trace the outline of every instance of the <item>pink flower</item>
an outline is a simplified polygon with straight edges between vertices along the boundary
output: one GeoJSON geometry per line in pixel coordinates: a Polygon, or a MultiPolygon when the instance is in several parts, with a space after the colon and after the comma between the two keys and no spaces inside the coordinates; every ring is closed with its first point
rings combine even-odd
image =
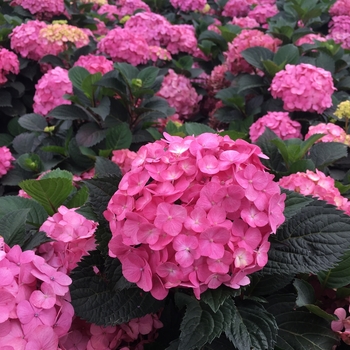
{"type": "Polygon", "coordinates": [[[0,48],[0,84],[2,84],[6,83],[8,79],[7,79],[6,75],[10,73],[17,74],[19,73],[19,62],[16,54],[4,48],[0,48]]]}
{"type": "Polygon", "coordinates": [[[86,69],[92,74],[98,73],[99,72],[103,75],[112,70],[113,70],[113,62],[109,60],[103,56],[99,56],[91,54],[85,56],[84,55],[80,56],[78,60],[74,63],[74,66],[78,66],[82,67],[86,69]]]}
{"type": "Polygon", "coordinates": [[[44,2],[40,2],[33,0],[13,0],[11,3],[12,6],[21,6],[25,9],[30,11],[29,12],[40,17],[44,17],[48,19],[54,16],[61,15],[65,12],[65,6],[63,0],[47,0],[44,2]]]}
{"type": "Polygon", "coordinates": [[[136,153],[127,149],[123,149],[121,150],[116,150],[112,151],[112,156],[111,160],[119,166],[121,170],[123,175],[129,171],[130,171],[132,162],[136,157],[137,155],[136,153]]]}
{"type": "Polygon", "coordinates": [[[281,98],[284,103],[283,108],[287,111],[299,111],[323,113],[328,108],[332,106],[332,101],[331,97],[335,89],[332,76],[330,72],[318,67],[308,64],[302,63],[298,65],[293,65],[287,64],[284,70],[281,71],[276,74],[272,81],[270,89],[273,98],[281,98]]]}
{"type": "Polygon", "coordinates": [[[9,170],[13,168],[12,162],[16,160],[15,159],[12,155],[10,150],[5,146],[1,146],[3,147],[0,147],[0,176],[2,176],[6,174],[9,170]]]}
{"type": "Polygon", "coordinates": [[[279,12],[277,8],[276,4],[268,4],[264,3],[266,4],[259,4],[252,9],[249,13],[248,16],[253,19],[255,19],[261,26],[262,24],[264,29],[265,28],[267,23],[267,19],[274,16],[279,12]]]}
{"type": "Polygon", "coordinates": [[[184,12],[195,11],[202,11],[204,8],[206,4],[206,0],[170,0],[171,5],[175,8],[178,9],[179,9],[184,12]]]}
{"type": "Polygon", "coordinates": [[[229,0],[225,5],[222,14],[223,16],[232,17],[242,17],[247,16],[250,10],[251,1],[247,0],[242,1],[240,0],[229,0]]]}
{"type": "Polygon", "coordinates": [[[108,5],[106,4],[101,6],[97,12],[98,14],[103,15],[101,14],[108,13],[107,17],[110,21],[114,21],[115,19],[116,18],[112,15],[115,14],[120,19],[127,15],[131,15],[137,10],[141,10],[141,9],[147,12],[150,12],[150,9],[148,5],[144,2],[140,0],[119,0],[117,4],[119,6],[113,5],[108,5]]]}
{"type": "Polygon", "coordinates": [[[327,39],[321,35],[317,33],[310,33],[312,34],[307,34],[304,36],[298,39],[295,43],[296,46],[300,46],[304,44],[314,44],[316,40],[317,41],[321,41],[322,42],[327,41],[327,39]]]}
{"type": "Polygon", "coordinates": [[[337,16],[348,15],[350,10],[350,4],[349,0],[338,0],[330,7],[329,12],[332,17],[335,16],[337,16]]]}
{"type": "Polygon", "coordinates": [[[246,16],[248,17],[233,17],[231,21],[230,22],[231,24],[236,25],[242,28],[252,28],[259,27],[259,23],[253,18],[246,16]]]}
{"type": "Polygon", "coordinates": [[[41,349],[50,350],[57,350],[58,348],[58,338],[51,327],[44,325],[38,325],[33,332],[29,335],[28,340],[28,342],[25,349],[28,350],[43,350],[41,349]]]}
{"type": "Polygon", "coordinates": [[[346,133],[343,128],[335,124],[329,123],[318,123],[320,124],[310,126],[308,132],[305,136],[305,140],[306,140],[310,137],[315,134],[325,134],[322,138],[316,141],[317,143],[322,142],[338,142],[343,143],[349,145],[349,138],[348,138],[346,133]]]}
{"type": "Polygon", "coordinates": [[[301,129],[301,125],[298,121],[293,121],[289,116],[287,112],[268,112],[267,114],[260,118],[250,126],[249,132],[250,138],[252,142],[256,142],[260,136],[264,133],[266,127],[273,131],[277,136],[284,140],[292,138],[302,138],[301,129]]]}

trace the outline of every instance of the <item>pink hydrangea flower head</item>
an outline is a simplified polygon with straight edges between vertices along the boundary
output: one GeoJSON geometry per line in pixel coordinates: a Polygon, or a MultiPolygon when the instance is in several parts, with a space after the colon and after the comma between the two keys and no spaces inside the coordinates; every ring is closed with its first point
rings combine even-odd
{"type": "Polygon", "coordinates": [[[270,129],[279,137],[283,140],[294,138],[302,138],[301,129],[301,125],[298,121],[293,121],[289,116],[287,112],[269,112],[260,118],[255,122],[251,126],[249,132],[250,138],[252,142],[256,142],[260,136],[264,133],[266,126],[270,129]]]}
{"type": "Polygon", "coordinates": [[[168,50],[165,49],[158,46],[149,46],[149,50],[150,58],[153,62],[157,62],[159,60],[167,61],[171,61],[172,59],[172,57],[168,50]]]}
{"type": "Polygon", "coordinates": [[[224,62],[224,64],[216,66],[214,68],[211,73],[209,78],[207,80],[207,89],[210,94],[214,96],[218,91],[225,88],[229,86],[230,84],[229,80],[227,79],[225,75],[228,71],[228,67],[224,62]]]}
{"type": "Polygon", "coordinates": [[[124,27],[133,32],[137,34],[141,32],[147,42],[149,46],[165,46],[169,43],[170,39],[171,23],[164,17],[158,14],[151,12],[140,12],[132,16],[126,22],[124,27]]]}
{"type": "Polygon", "coordinates": [[[123,274],[127,280],[136,284],[142,289],[150,292],[157,299],[165,298],[170,288],[179,287],[192,288],[197,298],[208,288],[217,288],[222,284],[235,288],[249,284],[248,271],[259,271],[267,262],[268,238],[284,221],[283,215],[285,195],[280,193],[279,186],[273,180],[273,175],[266,172],[259,158],[264,157],[259,147],[242,140],[233,141],[227,136],[206,133],[198,136],[188,136],[184,138],[164,133],[164,139],[146,145],[141,147],[131,165],[131,169],[122,178],[117,192],[112,196],[104,215],[109,222],[113,237],[109,243],[109,255],[121,261],[123,274]]]}
{"type": "Polygon", "coordinates": [[[10,149],[5,146],[1,146],[3,147],[0,147],[0,176],[2,176],[6,174],[11,168],[13,168],[12,162],[16,160],[15,159],[12,155],[10,149]]]}
{"type": "Polygon", "coordinates": [[[264,34],[262,31],[254,29],[243,29],[240,34],[235,37],[232,42],[228,44],[228,51],[224,53],[229,70],[234,74],[238,74],[243,72],[250,73],[254,73],[254,68],[242,57],[241,52],[249,48],[257,46],[264,47],[276,53],[278,47],[281,43],[280,39],[276,39],[267,34],[264,34]]]}
{"type": "Polygon", "coordinates": [[[74,63],[74,66],[78,66],[82,67],[86,69],[92,74],[98,73],[99,72],[103,75],[107,73],[108,72],[113,70],[113,62],[109,60],[105,57],[92,54],[88,54],[90,55],[84,55],[80,56],[78,60],[74,63]]]}
{"type": "MultiPolygon", "coordinates": [[[[106,18],[110,21],[115,21],[116,19],[116,17],[114,15],[118,16],[119,15],[119,11],[117,6],[116,5],[104,4],[98,9],[97,13],[100,15],[106,14],[106,18]]],[[[122,18],[121,16],[120,19],[122,18]]]]}
{"type": "Polygon", "coordinates": [[[137,154],[134,152],[127,149],[122,149],[120,150],[116,150],[112,151],[112,156],[111,160],[119,166],[121,170],[123,175],[129,171],[131,170],[131,166],[134,159],[136,158],[137,154]]]}
{"type": "Polygon", "coordinates": [[[206,0],[170,0],[171,5],[176,9],[179,9],[184,12],[195,11],[203,11],[207,3],[206,0]]]}
{"type": "Polygon", "coordinates": [[[314,41],[319,41],[323,42],[327,41],[327,39],[318,33],[310,33],[312,34],[307,34],[304,36],[298,39],[295,43],[296,46],[300,46],[304,44],[313,44],[316,42],[314,41]]]}
{"type": "Polygon", "coordinates": [[[115,27],[117,28],[111,30],[98,44],[98,50],[102,53],[106,54],[110,56],[114,62],[126,62],[131,64],[135,66],[146,63],[149,58],[149,51],[147,42],[142,34],[138,34],[126,28],[115,27]]]}
{"type": "Polygon", "coordinates": [[[259,24],[255,19],[248,16],[244,17],[233,17],[231,21],[228,23],[239,26],[239,27],[247,29],[248,28],[254,28],[259,27],[259,24]]]}
{"type": "Polygon", "coordinates": [[[283,177],[279,181],[279,185],[287,189],[298,192],[304,195],[311,195],[320,199],[326,201],[330,204],[335,205],[337,208],[346,212],[346,214],[350,215],[350,203],[347,198],[343,197],[335,186],[335,180],[329,176],[327,176],[322,172],[316,169],[316,173],[308,170],[304,173],[300,172],[283,177]]]}
{"type": "Polygon", "coordinates": [[[63,0],[47,0],[43,1],[27,0],[13,0],[11,3],[12,6],[21,6],[32,14],[37,16],[38,18],[42,18],[49,19],[55,16],[61,15],[65,13],[65,6],[63,0]]]}
{"type": "Polygon", "coordinates": [[[151,11],[148,5],[144,2],[140,0],[118,0],[116,4],[117,5],[110,5],[106,4],[101,6],[97,12],[97,13],[101,15],[107,13],[107,18],[111,21],[115,21],[115,17],[114,15],[118,16],[119,20],[121,20],[124,16],[129,15],[133,15],[136,10],[143,10],[147,12],[151,12],[151,11]]]}
{"type": "Polygon", "coordinates": [[[222,15],[228,17],[242,17],[247,16],[250,10],[251,1],[247,0],[242,1],[240,0],[229,0],[225,5],[223,10],[222,15]]]}
{"type": "Polygon", "coordinates": [[[7,79],[6,75],[10,73],[17,74],[19,73],[19,62],[18,58],[16,54],[4,48],[0,48],[0,84],[2,84],[6,83],[8,79],[7,79]]]}
{"type": "Polygon", "coordinates": [[[181,117],[186,119],[188,118],[198,111],[198,103],[201,101],[202,97],[198,95],[195,89],[193,88],[189,79],[182,75],[177,74],[170,68],[168,74],[164,79],[162,83],[161,89],[156,94],[166,99],[171,107],[175,108],[177,114],[181,117]]]}
{"type": "Polygon", "coordinates": [[[293,65],[287,64],[284,70],[281,71],[276,74],[272,81],[270,89],[273,98],[281,98],[284,104],[283,108],[288,112],[296,111],[313,112],[322,113],[328,108],[332,106],[332,101],[331,97],[335,89],[332,76],[330,72],[318,67],[308,64],[302,63],[298,65],[293,65]]]}
{"type": "Polygon", "coordinates": [[[41,77],[36,85],[36,91],[34,97],[34,102],[33,106],[34,112],[45,116],[53,109],[57,106],[64,104],[71,104],[71,101],[65,99],[62,97],[66,94],[72,94],[73,90],[72,84],[68,76],[68,71],[60,67],[56,67],[45,74],[41,77]]]}
{"type": "Polygon", "coordinates": [[[327,39],[333,39],[337,44],[341,44],[342,48],[346,49],[350,49],[350,18],[349,13],[345,15],[337,16],[333,17],[329,24],[329,34],[327,35],[327,39]]]}
{"type": "Polygon", "coordinates": [[[249,17],[255,20],[261,25],[265,28],[267,28],[267,21],[269,18],[274,16],[279,12],[277,8],[276,4],[260,4],[256,6],[249,12],[248,17],[249,17]]]}
{"type": "Polygon", "coordinates": [[[305,136],[305,140],[315,134],[325,134],[322,138],[315,142],[338,142],[343,143],[349,145],[349,140],[346,133],[343,128],[337,125],[330,123],[319,123],[319,124],[312,126],[310,126],[308,132],[305,136]]]}
{"type": "Polygon", "coordinates": [[[168,51],[172,54],[176,54],[180,52],[184,52],[189,54],[193,54],[193,55],[197,53],[199,49],[197,46],[197,40],[195,34],[195,30],[193,26],[184,24],[177,25],[171,25],[169,34],[170,36],[170,40],[166,47],[168,51]]]}
{"type": "Polygon", "coordinates": [[[14,28],[9,36],[11,44],[11,49],[20,54],[22,57],[32,59],[37,61],[50,52],[45,46],[45,45],[38,40],[39,36],[40,30],[46,27],[47,23],[36,20],[34,21],[29,21],[18,26],[14,28]]]}
{"type": "Polygon", "coordinates": [[[329,12],[329,13],[332,17],[336,16],[340,16],[345,15],[345,16],[349,15],[350,11],[350,1],[348,0],[338,0],[330,7],[329,12]]]}

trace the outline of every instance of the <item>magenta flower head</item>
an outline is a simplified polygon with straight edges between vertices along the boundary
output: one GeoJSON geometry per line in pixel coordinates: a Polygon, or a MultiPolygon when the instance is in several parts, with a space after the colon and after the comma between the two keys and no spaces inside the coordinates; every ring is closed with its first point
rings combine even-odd
{"type": "Polygon", "coordinates": [[[6,83],[8,79],[7,79],[6,75],[10,73],[18,74],[19,72],[19,66],[20,66],[18,58],[16,54],[4,48],[0,48],[0,84],[2,84],[6,83]]]}
{"type": "Polygon", "coordinates": [[[157,299],[164,299],[170,289],[178,286],[192,288],[197,298],[208,288],[216,289],[222,284],[237,289],[250,282],[247,275],[262,268],[267,262],[267,254],[269,247],[268,237],[285,221],[283,215],[285,195],[280,193],[279,186],[273,180],[273,175],[266,172],[259,158],[265,158],[259,147],[242,140],[233,141],[228,137],[208,133],[182,138],[164,133],[164,139],[142,146],[131,164],[131,168],[121,180],[118,191],[113,195],[104,214],[109,223],[113,235],[109,245],[109,255],[121,260],[124,277],[145,291],[149,291],[157,299]]]}
{"type": "Polygon", "coordinates": [[[1,146],[3,147],[0,147],[0,177],[4,175],[12,168],[13,168],[12,162],[16,160],[15,159],[12,155],[10,149],[5,146],[1,146]]]}
{"type": "Polygon", "coordinates": [[[332,106],[332,93],[336,90],[333,84],[333,79],[331,73],[319,67],[316,67],[310,64],[302,63],[298,65],[293,65],[287,64],[284,70],[281,71],[276,74],[272,81],[270,89],[273,98],[281,98],[284,103],[283,109],[290,112],[298,111],[323,113],[326,109],[332,106]]]}

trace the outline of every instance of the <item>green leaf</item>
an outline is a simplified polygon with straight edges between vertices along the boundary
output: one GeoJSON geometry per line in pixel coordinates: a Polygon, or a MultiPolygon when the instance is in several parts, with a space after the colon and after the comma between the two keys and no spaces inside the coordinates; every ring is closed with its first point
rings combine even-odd
{"type": "Polygon", "coordinates": [[[253,296],[261,296],[270,295],[278,291],[287,285],[293,280],[293,276],[287,275],[265,275],[261,276],[259,275],[253,274],[249,276],[251,280],[250,284],[246,293],[246,295],[253,296]]]}
{"type": "Polygon", "coordinates": [[[295,279],[293,283],[293,285],[297,292],[296,306],[300,307],[304,306],[308,304],[313,304],[315,301],[315,293],[313,287],[307,282],[303,280],[299,279],[295,279]]]}
{"type": "Polygon", "coordinates": [[[312,304],[306,304],[308,305],[304,305],[311,313],[317,316],[322,318],[327,321],[331,322],[332,321],[337,320],[337,318],[335,315],[327,313],[326,311],[322,310],[319,306],[312,304]]]}
{"type": "Polygon", "coordinates": [[[345,144],[334,142],[322,142],[314,144],[311,148],[307,157],[312,160],[315,165],[315,167],[321,170],[325,167],[344,157],[347,157],[347,147],[345,144]]]}
{"type": "Polygon", "coordinates": [[[42,244],[47,242],[51,242],[52,240],[51,238],[47,237],[45,232],[40,232],[42,231],[37,232],[36,230],[31,230],[26,234],[24,242],[21,242],[21,247],[23,251],[26,250],[33,250],[42,244]]]}
{"type": "Polygon", "coordinates": [[[47,179],[58,178],[62,178],[67,179],[72,182],[73,180],[73,174],[66,170],[62,170],[58,168],[59,169],[55,169],[42,175],[41,179],[47,179]]]}
{"type": "Polygon", "coordinates": [[[291,165],[289,168],[289,173],[305,172],[308,170],[315,171],[315,166],[311,159],[300,159],[291,164],[291,165]]]}
{"type": "Polygon", "coordinates": [[[285,142],[279,138],[278,137],[270,141],[275,145],[276,145],[286,164],[290,163],[289,162],[289,154],[287,146],[285,142]]]}
{"type": "Polygon", "coordinates": [[[80,90],[84,91],[83,88],[83,81],[90,75],[89,71],[82,67],[78,66],[69,69],[68,74],[69,78],[71,81],[74,87],[80,90]]]}
{"type": "Polygon", "coordinates": [[[201,33],[198,39],[199,42],[202,43],[202,41],[209,41],[215,43],[221,50],[226,51],[227,49],[227,43],[225,39],[219,34],[215,32],[208,30],[206,30],[201,33]]]}
{"type": "Polygon", "coordinates": [[[103,213],[106,209],[109,201],[113,194],[118,190],[118,186],[121,179],[121,177],[117,175],[111,175],[113,176],[108,176],[95,179],[91,179],[86,181],[85,182],[89,190],[89,202],[93,210],[100,218],[104,218],[103,213]]]}
{"type": "Polygon", "coordinates": [[[35,201],[31,199],[14,196],[7,196],[3,197],[0,197],[0,218],[6,214],[16,210],[25,209],[29,209],[26,223],[32,225],[36,227],[40,227],[47,218],[48,217],[47,213],[41,205],[35,201]]]}
{"type": "Polygon", "coordinates": [[[333,58],[331,56],[324,52],[320,51],[319,54],[319,55],[316,59],[316,66],[324,69],[328,71],[332,74],[334,74],[335,70],[335,62],[333,58]]]}
{"type": "Polygon", "coordinates": [[[53,178],[49,179],[33,180],[28,180],[22,181],[19,185],[24,191],[28,193],[31,197],[39,202],[45,209],[49,215],[53,215],[57,210],[60,205],[66,200],[73,188],[72,181],[64,178],[53,178]]]}
{"type": "Polygon", "coordinates": [[[94,323],[98,325],[109,326],[125,323],[134,318],[145,316],[147,314],[156,312],[163,306],[163,302],[155,299],[148,293],[144,292],[138,288],[132,288],[120,290],[116,286],[122,277],[121,269],[117,267],[121,264],[117,259],[106,259],[101,255],[99,251],[92,251],[89,256],[84,256],[78,267],[73,270],[70,275],[73,281],[70,287],[71,301],[76,315],[90,323],[94,323]],[[97,267],[100,273],[96,274],[92,268],[97,267]]]}
{"type": "Polygon", "coordinates": [[[98,177],[102,177],[112,175],[110,174],[115,175],[121,177],[122,177],[122,174],[120,169],[118,165],[106,158],[102,157],[96,157],[95,169],[95,173],[98,177]]]}
{"type": "Polygon", "coordinates": [[[127,63],[115,63],[114,65],[116,69],[117,70],[118,70],[123,77],[125,81],[131,84],[132,79],[136,79],[139,73],[139,70],[135,67],[127,63]]]}
{"type": "Polygon", "coordinates": [[[78,208],[84,205],[87,200],[88,200],[89,194],[88,190],[86,186],[82,186],[82,188],[75,193],[69,200],[65,205],[68,208],[78,208]]]}
{"type": "Polygon", "coordinates": [[[25,237],[25,226],[30,209],[18,209],[20,210],[15,210],[5,214],[0,219],[0,229],[1,235],[4,239],[5,243],[6,243],[11,247],[17,244],[21,245],[25,237]]]}
{"type": "Polygon", "coordinates": [[[323,287],[328,288],[340,288],[346,286],[350,283],[350,251],[347,251],[342,257],[339,263],[333,268],[327,271],[322,271],[318,273],[318,277],[323,287]]]}
{"type": "Polygon", "coordinates": [[[93,120],[93,117],[84,109],[75,105],[60,105],[53,109],[49,114],[50,117],[53,117],[60,120],[93,120]]]}
{"type": "MultiPolygon", "coordinates": [[[[273,61],[275,63],[279,66],[283,64],[284,65],[288,64],[295,65],[298,63],[300,55],[299,54],[299,50],[295,45],[291,44],[287,44],[280,47],[274,56],[273,61]]],[[[281,67],[283,69],[284,67],[285,66],[281,67]]]]}
{"type": "Polygon", "coordinates": [[[76,135],[76,141],[78,145],[79,146],[90,147],[95,145],[105,139],[106,135],[106,130],[102,130],[96,123],[86,123],[81,126],[78,131],[76,135]]]}
{"type": "Polygon", "coordinates": [[[220,287],[216,289],[209,289],[203,293],[201,295],[201,302],[203,302],[207,304],[211,308],[213,312],[217,312],[226,299],[240,294],[240,290],[237,290],[223,286],[220,287]]]}
{"type": "Polygon", "coordinates": [[[199,123],[189,122],[190,123],[185,123],[185,129],[188,135],[192,135],[197,136],[204,133],[216,133],[215,130],[204,124],[199,123]]]}
{"type": "Polygon", "coordinates": [[[235,305],[232,299],[227,299],[221,309],[225,314],[229,314],[228,323],[225,330],[225,334],[231,341],[237,350],[241,350],[254,349],[258,350],[273,349],[276,341],[277,333],[277,326],[274,317],[264,309],[262,305],[257,302],[250,300],[244,300],[235,305]]]}
{"type": "Polygon", "coordinates": [[[238,81],[238,93],[240,93],[243,91],[254,88],[258,87],[262,87],[266,85],[263,78],[257,75],[255,75],[245,74],[240,77],[238,81]]]}
{"type": "Polygon", "coordinates": [[[111,106],[110,99],[107,97],[109,96],[104,96],[97,107],[93,108],[91,108],[92,111],[100,116],[103,121],[107,118],[106,117],[110,114],[110,104],[111,106]]]}
{"type": "Polygon", "coordinates": [[[252,47],[254,48],[249,48],[241,52],[241,54],[246,61],[255,67],[259,69],[264,70],[264,67],[262,62],[266,60],[272,60],[274,56],[274,53],[270,50],[266,48],[262,47],[252,47]]]}
{"type": "Polygon", "coordinates": [[[102,79],[102,74],[99,72],[95,74],[90,74],[84,78],[81,84],[81,89],[88,98],[93,99],[95,92],[96,91],[98,87],[94,85],[97,82],[102,79]]]}
{"type": "Polygon", "coordinates": [[[285,202],[285,208],[284,213],[283,213],[286,219],[287,220],[299,212],[306,206],[315,200],[315,199],[310,196],[305,196],[299,193],[282,188],[281,191],[282,193],[286,193],[287,195],[285,202]]]}
{"type": "Polygon", "coordinates": [[[272,77],[274,77],[277,73],[283,69],[283,68],[277,65],[277,64],[270,60],[266,60],[262,61],[263,66],[265,71],[272,77]]]}
{"type": "Polygon", "coordinates": [[[268,298],[269,303],[266,307],[267,311],[274,315],[278,326],[277,347],[278,349],[289,350],[327,350],[331,349],[333,345],[337,344],[338,340],[336,334],[332,331],[328,322],[321,318],[307,311],[301,310],[303,309],[294,310],[295,302],[295,295],[291,294],[285,295],[276,295],[268,298]]]}
{"type": "Polygon", "coordinates": [[[277,231],[276,235],[270,236],[271,240],[271,246],[268,254],[269,256],[267,264],[262,271],[267,274],[286,274],[309,273],[316,273],[333,267],[344,253],[349,247],[348,233],[350,229],[350,217],[334,207],[321,200],[315,200],[285,222],[277,231]]]}
{"type": "Polygon", "coordinates": [[[46,119],[43,116],[33,113],[29,114],[26,114],[19,118],[18,123],[24,128],[31,131],[43,131],[47,125],[46,119]]]}
{"type": "Polygon", "coordinates": [[[139,72],[137,76],[137,79],[141,79],[142,81],[142,87],[145,88],[151,88],[154,83],[159,72],[159,68],[151,66],[149,66],[139,72]]]}
{"type": "Polygon", "coordinates": [[[4,146],[8,146],[12,143],[13,139],[13,137],[11,135],[3,133],[0,133],[0,147],[4,146]]]}
{"type": "Polygon", "coordinates": [[[23,169],[27,171],[31,171],[37,173],[39,173],[44,170],[43,168],[43,164],[41,159],[37,154],[33,153],[29,154],[30,153],[25,153],[20,156],[17,160],[17,162],[23,169]]]}
{"type": "Polygon", "coordinates": [[[107,149],[117,150],[122,149],[127,149],[130,147],[132,140],[132,134],[130,130],[129,125],[126,123],[121,123],[117,126],[112,128],[107,129],[106,142],[107,149]]]}

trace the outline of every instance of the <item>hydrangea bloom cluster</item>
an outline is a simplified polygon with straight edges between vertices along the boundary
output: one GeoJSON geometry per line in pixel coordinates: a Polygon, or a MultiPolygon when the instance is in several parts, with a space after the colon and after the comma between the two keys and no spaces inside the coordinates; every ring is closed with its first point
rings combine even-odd
{"type": "Polygon", "coordinates": [[[19,72],[19,62],[18,58],[16,54],[4,48],[0,48],[0,84],[2,84],[6,83],[8,79],[7,79],[6,75],[10,73],[18,74],[19,72]]]}
{"type": "Polygon", "coordinates": [[[341,44],[342,48],[346,49],[350,49],[350,16],[346,15],[341,15],[343,16],[337,16],[333,17],[331,22],[330,23],[329,35],[326,37],[329,39],[333,39],[336,43],[341,44]]]}
{"type": "Polygon", "coordinates": [[[195,28],[191,25],[181,24],[183,25],[172,25],[170,32],[170,39],[168,44],[166,48],[172,54],[176,54],[180,52],[184,52],[189,54],[196,55],[200,50],[197,46],[197,40],[195,34],[195,28]]]}
{"type": "Polygon", "coordinates": [[[233,17],[233,18],[229,23],[236,25],[242,28],[252,28],[259,27],[259,23],[254,19],[247,16],[248,17],[233,17]]]}
{"type": "Polygon", "coordinates": [[[78,48],[87,45],[89,42],[89,35],[83,30],[78,27],[66,24],[65,21],[54,21],[53,23],[41,29],[39,35],[39,39],[44,45],[49,47],[50,53],[57,55],[58,53],[62,52],[68,48],[68,43],[74,44],[78,48]]]}
{"type": "Polygon", "coordinates": [[[48,25],[44,22],[35,20],[33,21],[29,21],[18,26],[14,28],[9,36],[10,39],[11,49],[20,54],[22,57],[32,59],[38,61],[44,56],[50,52],[48,48],[43,43],[39,41],[39,36],[40,30],[46,27],[48,25]]]}
{"type": "Polygon", "coordinates": [[[339,209],[344,211],[350,216],[350,203],[347,198],[343,197],[335,186],[334,179],[329,176],[327,176],[316,168],[316,172],[308,170],[304,173],[305,172],[300,172],[283,177],[279,181],[279,185],[287,189],[298,192],[304,195],[311,195],[327,202],[330,204],[334,205],[339,209]]]}
{"type": "Polygon", "coordinates": [[[169,43],[171,36],[170,34],[171,30],[171,24],[167,19],[160,15],[152,12],[142,12],[134,15],[126,22],[124,27],[128,29],[131,32],[137,33],[142,33],[147,42],[151,46],[165,46],[169,43]]]}
{"type": "Polygon", "coordinates": [[[222,13],[223,16],[232,17],[242,17],[247,16],[250,10],[251,1],[247,0],[229,0],[225,5],[223,10],[222,13]]]}
{"type": "Polygon", "coordinates": [[[346,144],[350,146],[350,135],[347,135],[343,128],[337,125],[330,123],[319,123],[319,124],[312,126],[310,126],[308,132],[305,136],[305,140],[315,134],[325,134],[322,138],[315,142],[338,142],[346,144]]]}
{"type": "Polygon", "coordinates": [[[11,2],[11,6],[21,6],[32,14],[42,18],[50,19],[54,16],[64,14],[65,10],[64,0],[47,0],[43,1],[29,0],[15,0],[11,2]]]}
{"type": "Polygon", "coordinates": [[[350,1],[348,0],[338,0],[330,7],[329,12],[331,16],[336,16],[349,15],[350,11],[350,1]]]}
{"type": "MultiPolygon", "coordinates": [[[[118,16],[119,15],[119,11],[116,5],[104,4],[98,9],[97,13],[101,15],[102,15],[106,14],[106,18],[110,21],[115,21],[116,19],[116,17],[114,15],[118,16]]],[[[118,17],[121,19],[122,17],[123,16],[118,17]]]]}
{"type": "Polygon", "coordinates": [[[40,228],[41,231],[45,232],[47,236],[55,240],[54,242],[49,242],[41,245],[38,249],[38,251],[50,265],[56,267],[60,271],[68,274],[76,267],[82,256],[88,255],[88,251],[96,249],[94,234],[99,223],[87,219],[83,216],[75,212],[76,208],[69,209],[62,205],[58,208],[58,212],[44,222],[40,228]]]}
{"type": "Polygon", "coordinates": [[[71,101],[65,99],[62,97],[66,94],[72,94],[73,90],[72,84],[68,76],[68,71],[60,67],[56,67],[46,73],[41,77],[36,85],[36,89],[34,97],[34,102],[33,106],[34,112],[45,116],[53,109],[57,106],[64,104],[71,104],[71,101]]]}
{"type": "Polygon", "coordinates": [[[254,29],[243,29],[240,34],[237,35],[232,42],[228,44],[228,51],[224,53],[229,70],[234,74],[238,74],[243,72],[252,73],[254,72],[254,68],[242,57],[241,52],[249,48],[257,46],[264,47],[271,50],[271,51],[276,52],[278,47],[282,42],[278,39],[274,38],[267,34],[264,34],[262,31],[254,29]]]}
{"type": "Polygon", "coordinates": [[[186,119],[198,111],[198,104],[202,97],[203,96],[198,95],[195,89],[193,88],[189,79],[183,75],[177,74],[170,68],[167,75],[164,79],[162,83],[161,88],[157,93],[157,95],[162,97],[167,100],[170,106],[176,109],[176,113],[181,117],[186,119]]]}
{"type": "Polygon", "coordinates": [[[314,41],[319,41],[324,42],[328,40],[320,34],[318,33],[310,33],[312,34],[307,34],[304,36],[298,39],[295,43],[296,46],[300,46],[304,44],[313,44],[316,42],[314,41]]]}
{"type": "Polygon", "coordinates": [[[13,167],[11,163],[16,159],[12,156],[10,149],[5,146],[1,146],[3,147],[0,147],[0,177],[4,175],[13,167]]]}
{"type": "Polygon", "coordinates": [[[242,140],[233,141],[227,136],[205,133],[196,137],[190,136],[183,138],[164,133],[165,139],[154,142],[141,147],[132,163],[132,168],[121,180],[118,191],[113,195],[104,214],[109,223],[113,235],[109,245],[109,256],[118,258],[121,262],[123,274],[128,281],[136,283],[143,291],[150,291],[155,298],[162,299],[167,295],[169,289],[178,286],[193,288],[197,298],[208,288],[214,289],[224,284],[234,289],[249,284],[248,274],[261,269],[266,264],[269,245],[268,238],[284,220],[283,212],[285,195],[281,195],[278,184],[273,181],[273,176],[265,171],[260,159],[263,155],[259,147],[242,140]]]}
{"type": "Polygon", "coordinates": [[[0,349],[39,349],[54,350],[58,349],[59,338],[67,334],[69,330],[74,313],[73,307],[69,302],[69,286],[72,281],[69,276],[50,265],[42,257],[37,255],[32,250],[22,251],[18,245],[11,248],[5,245],[0,262],[1,279],[0,286],[1,299],[0,304],[0,349]]]}
{"type": "Polygon", "coordinates": [[[214,95],[220,90],[229,86],[230,84],[229,80],[225,77],[225,74],[228,70],[227,64],[223,63],[225,64],[215,66],[210,75],[210,76],[207,81],[207,89],[210,94],[210,95],[214,95]]]}
{"type": "Polygon", "coordinates": [[[119,166],[123,175],[124,175],[129,171],[131,170],[131,165],[133,161],[137,156],[138,155],[134,152],[127,149],[123,149],[119,150],[116,150],[112,151],[112,156],[111,160],[119,166]]]}
{"type": "Polygon", "coordinates": [[[272,81],[270,89],[273,98],[281,98],[284,103],[283,109],[290,112],[295,111],[313,112],[322,113],[328,108],[332,106],[332,95],[335,90],[331,73],[321,68],[308,64],[302,63],[298,65],[293,65],[287,64],[284,69],[276,74],[272,81]]]}
{"type": "Polygon", "coordinates": [[[178,9],[179,9],[184,12],[195,11],[203,11],[207,3],[206,0],[170,0],[171,5],[175,8],[178,9]]]}
{"type": "Polygon", "coordinates": [[[250,126],[249,132],[250,138],[252,142],[256,142],[260,136],[264,133],[266,126],[270,129],[279,137],[283,140],[294,138],[302,138],[301,129],[301,123],[292,120],[287,112],[269,112],[260,118],[250,126]]]}
{"type": "Polygon", "coordinates": [[[263,28],[267,28],[267,19],[274,16],[279,12],[277,8],[276,4],[259,4],[250,11],[248,15],[251,18],[256,20],[259,24],[263,25],[263,28]]]}
{"type": "Polygon", "coordinates": [[[119,0],[116,5],[110,5],[106,4],[101,6],[97,13],[101,15],[106,13],[107,17],[110,21],[114,21],[115,19],[116,18],[112,15],[117,15],[120,21],[123,17],[127,15],[131,15],[137,10],[143,10],[147,12],[151,12],[151,11],[148,5],[144,2],[140,0],[119,0]]]}
{"type": "Polygon", "coordinates": [[[107,35],[98,43],[98,50],[102,53],[109,55],[113,61],[118,62],[126,62],[136,66],[147,62],[149,58],[149,51],[147,42],[142,34],[136,33],[126,28],[117,27],[114,29],[109,31],[107,35]]]}
{"type": "Polygon", "coordinates": [[[113,70],[113,62],[109,60],[105,57],[92,54],[88,54],[90,55],[84,55],[80,56],[78,60],[74,63],[74,66],[78,66],[82,67],[86,69],[91,73],[89,74],[94,74],[99,72],[103,75],[107,73],[108,72],[113,70]]]}
{"type": "MultiPolygon", "coordinates": [[[[331,322],[331,329],[338,334],[339,337],[343,340],[345,344],[350,345],[350,316],[347,316],[347,311],[343,308],[337,308],[334,312],[334,313],[338,318],[338,320],[334,321],[331,322]]],[[[350,311],[350,307],[349,306],[348,311],[350,311]]]]}
{"type": "Polygon", "coordinates": [[[150,60],[154,61],[152,62],[156,62],[159,60],[170,61],[172,58],[170,53],[165,49],[158,46],[149,46],[149,50],[150,60]]]}

